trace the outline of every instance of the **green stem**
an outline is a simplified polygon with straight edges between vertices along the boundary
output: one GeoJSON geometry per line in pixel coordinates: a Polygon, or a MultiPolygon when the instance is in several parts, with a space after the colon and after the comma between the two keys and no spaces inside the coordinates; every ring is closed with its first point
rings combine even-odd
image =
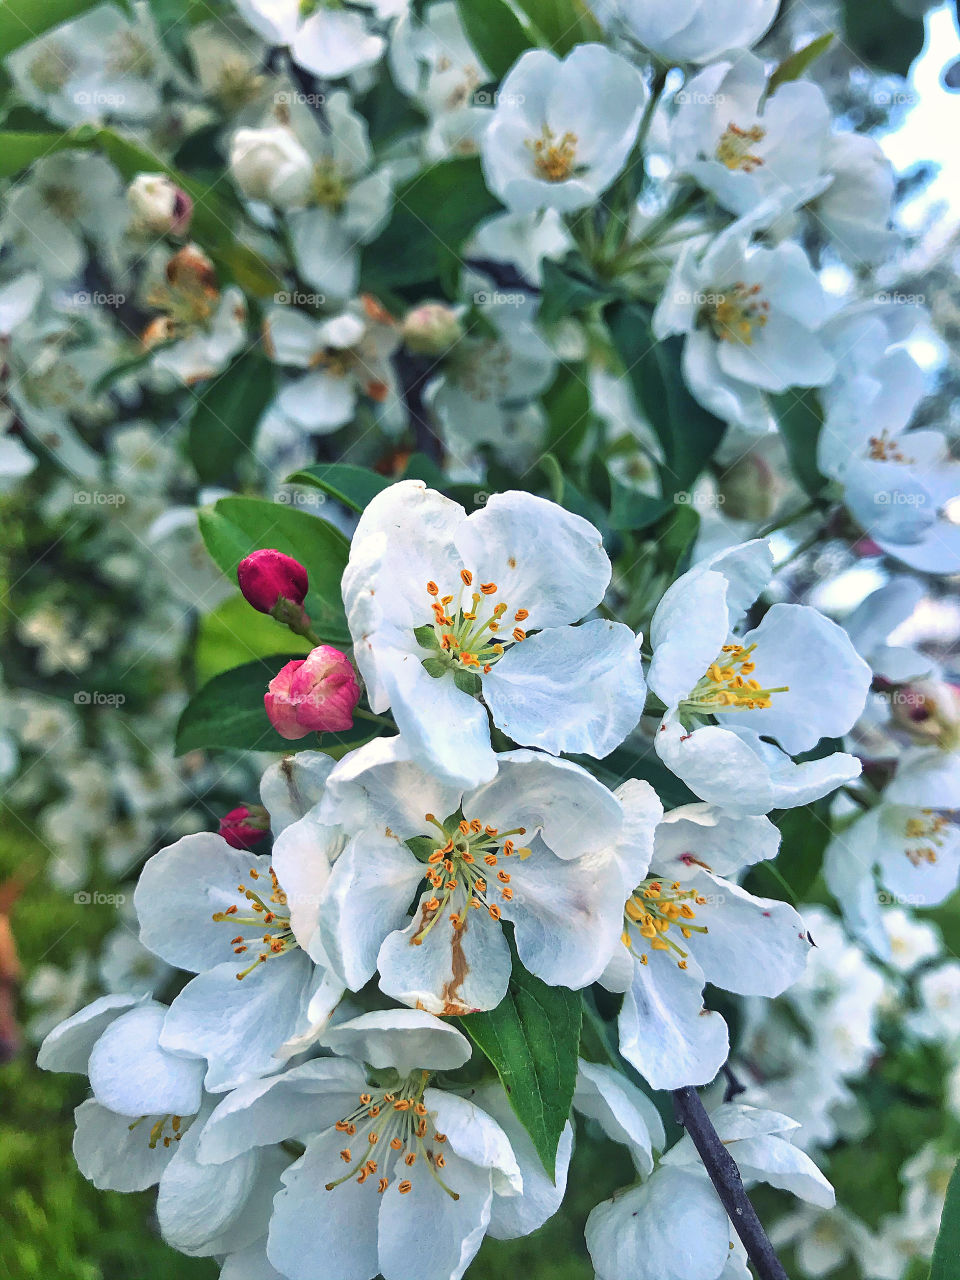
{"type": "Polygon", "coordinates": [[[356,706],[353,713],[354,716],[364,719],[395,730],[396,726],[393,720],[356,706]]]}

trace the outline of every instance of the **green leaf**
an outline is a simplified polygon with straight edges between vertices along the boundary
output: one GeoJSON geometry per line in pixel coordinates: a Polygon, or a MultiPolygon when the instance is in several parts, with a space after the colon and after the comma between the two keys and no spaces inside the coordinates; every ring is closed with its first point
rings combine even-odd
{"type": "Polygon", "coordinates": [[[181,755],[192,750],[216,748],[255,751],[292,752],[307,744],[339,755],[374,736],[365,722],[360,722],[344,733],[312,735],[296,744],[278,734],[271,725],[264,708],[264,697],[269,683],[287,662],[302,658],[302,654],[274,654],[245,664],[214,677],[193,696],[182,713],[176,730],[176,754],[181,755]]]}
{"type": "Polygon", "coordinates": [[[310,587],[305,606],[315,629],[323,640],[342,648],[350,643],[339,585],[348,559],[349,544],[342,533],[325,520],[290,506],[247,497],[227,497],[198,512],[200,530],[210,555],[231,581],[236,583],[236,571],[240,561],[254,549],[274,548],[298,560],[307,570],[310,587]]]}
{"type": "Polygon", "coordinates": [[[770,398],[777,417],[780,434],[783,439],[794,474],[798,482],[809,496],[817,498],[828,483],[820,471],[817,462],[818,443],[823,424],[822,408],[818,393],[813,389],[796,392],[790,391],[770,398]]]}
{"type": "Polygon", "coordinates": [[[508,993],[495,1010],[460,1017],[461,1027],[494,1066],[516,1116],[525,1127],[550,1177],[555,1177],[556,1154],[561,1133],[568,1119],[577,1077],[582,1008],[580,995],[562,987],[551,987],[528,973],[515,957],[508,993]]]}
{"type": "Polygon", "coordinates": [[[544,44],[564,56],[577,44],[603,39],[603,33],[585,0],[517,0],[517,6],[525,13],[544,44]]]}
{"type": "Polygon", "coordinates": [[[463,27],[471,44],[496,81],[501,80],[519,56],[535,42],[505,0],[456,0],[463,27]]]}
{"type": "Polygon", "coordinates": [[[672,512],[663,521],[657,532],[657,557],[659,565],[667,573],[667,582],[673,582],[689,568],[693,550],[700,527],[700,515],[690,504],[677,504],[672,512]]]}
{"type": "Polygon", "coordinates": [[[960,1280],[960,1163],[959,1161],[949,1181],[938,1234],[931,1263],[929,1280],[960,1280]]]}
{"type": "Polygon", "coordinates": [[[641,492],[625,484],[611,472],[609,476],[611,495],[609,522],[614,529],[622,531],[640,531],[654,524],[670,511],[673,505],[669,499],[659,498],[641,492]]]}
{"type": "Polygon", "coordinates": [[[201,481],[209,483],[224,479],[233,473],[238,456],[248,451],[260,420],[273,397],[275,389],[275,368],[261,353],[251,349],[238,357],[227,369],[208,384],[197,401],[189,423],[188,452],[201,481]]]}
{"type": "Polygon", "coordinates": [[[372,499],[390,485],[392,481],[364,467],[342,463],[317,463],[300,470],[287,478],[290,483],[309,484],[322,490],[350,509],[360,513],[372,499]]]}
{"type": "Polygon", "coordinates": [[[549,426],[546,448],[564,462],[569,462],[579,446],[593,420],[589,392],[585,370],[577,371],[567,366],[561,366],[554,381],[541,398],[549,421],[549,426]]]}
{"type": "Polygon", "coordinates": [[[417,641],[422,647],[430,649],[439,649],[440,645],[436,633],[434,626],[430,624],[425,624],[414,629],[414,635],[417,641]]]}
{"type": "Polygon", "coordinates": [[[906,77],[914,60],[922,50],[924,42],[924,23],[922,18],[910,18],[900,11],[892,0],[871,0],[871,4],[864,4],[862,0],[843,0],[844,32],[846,41],[863,60],[882,70],[906,77]]]}
{"type": "MultiPolygon", "coordinates": [[[[785,811],[775,819],[781,834],[781,846],[776,861],[776,867],[790,891],[790,901],[805,902],[820,872],[826,847],[831,835],[828,805],[817,802],[785,811]]],[[[764,891],[768,891],[770,886],[765,886],[764,891]]]]}
{"type": "MultiPolygon", "coordinates": [[[[14,176],[45,155],[69,148],[74,145],[69,134],[59,134],[51,132],[16,132],[2,131],[0,135],[0,177],[6,178],[14,176]]],[[[0,5],[0,13],[4,12],[0,5]]]]}
{"type": "Polygon", "coordinates": [[[79,16],[94,7],[101,0],[5,0],[0,6],[0,58],[4,58],[16,49],[41,35],[48,30],[79,16]]]}
{"type": "Polygon", "coordinates": [[[689,490],[714,452],[724,432],[724,424],[700,405],[690,394],[683,381],[681,370],[681,339],[656,340],[651,330],[649,310],[634,303],[615,303],[607,310],[607,321],[612,339],[633,387],[638,404],[656,433],[663,448],[665,461],[660,471],[664,496],[689,490]]]}
{"type": "Polygon", "coordinates": [[[615,296],[611,290],[597,281],[579,255],[571,254],[561,264],[545,257],[542,266],[542,298],[537,317],[544,323],[550,324],[597,304],[609,301],[615,296]]]}
{"type": "Polygon", "coordinates": [[[198,681],[204,683],[217,675],[255,659],[275,654],[287,648],[293,653],[299,651],[299,656],[305,656],[312,647],[309,641],[292,633],[280,622],[251,608],[240,594],[227,598],[216,609],[200,618],[193,658],[198,681]]]}
{"type": "Polygon", "coordinates": [[[834,33],[828,32],[813,40],[784,59],[770,77],[767,88],[768,94],[772,94],[780,85],[800,78],[829,47],[834,39],[834,33]]]}
{"type": "Polygon", "coordinates": [[[477,158],[444,161],[413,177],[397,190],[392,218],[380,236],[365,249],[363,257],[363,287],[377,293],[393,288],[432,281],[438,274],[441,258],[450,253],[458,255],[465,240],[481,219],[502,209],[500,204],[487,188],[477,158]]]}

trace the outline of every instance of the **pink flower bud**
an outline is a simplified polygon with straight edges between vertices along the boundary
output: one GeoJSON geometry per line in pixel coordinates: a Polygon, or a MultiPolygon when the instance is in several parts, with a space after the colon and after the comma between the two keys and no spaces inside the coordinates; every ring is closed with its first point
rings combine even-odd
{"type": "Polygon", "coordinates": [[[219,824],[219,833],[234,849],[250,850],[263,840],[269,827],[269,815],[262,805],[241,805],[230,811],[221,818],[219,824]]]}
{"type": "Polygon", "coordinates": [[[301,607],[308,591],[308,577],[306,569],[296,560],[275,549],[261,549],[253,552],[241,561],[237,571],[238,582],[244,598],[257,610],[266,614],[271,614],[282,600],[291,601],[301,607]]]}
{"type": "Polygon", "coordinates": [[[298,739],[311,732],[343,731],[352,727],[354,710],[360,697],[360,689],[353,666],[345,654],[332,647],[323,645],[313,649],[305,659],[288,662],[270,683],[264,699],[265,708],[272,725],[286,739],[298,739]]]}

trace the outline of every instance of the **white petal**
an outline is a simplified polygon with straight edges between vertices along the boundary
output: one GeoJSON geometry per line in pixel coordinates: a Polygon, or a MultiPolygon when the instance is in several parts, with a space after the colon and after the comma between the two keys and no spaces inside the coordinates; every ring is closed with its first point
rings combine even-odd
{"type": "Polygon", "coordinates": [[[737,1142],[731,1151],[745,1180],[754,1179],[789,1192],[821,1208],[830,1209],[835,1205],[836,1197],[832,1186],[810,1157],[787,1140],[772,1135],[737,1142]]]}
{"type": "Polygon", "coordinates": [[[727,1027],[719,1014],[705,1011],[702,1003],[703,977],[694,961],[689,961],[687,970],[680,970],[677,963],[668,953],[650,950],[647,965],[636,963],[632,985],[626,994],[619,1019],[620,1049],[623,1055],[655,1089],[669,1089],[709,1083],[716,1075],[728,1054],[727,1027]]]}
{"type": "Polygon", "coordinates": [[[260,964],[238,982],[239,957],[193,978],[183,989],[170,1007],[162,1035],[162,1045],[173,1051],[207,1058],[206,1087],[211,1092],[219,1092],[281,1068],[276,1054],[286,1041],[306,1029],[311,980],[316,971],[308,956],[298,949],[260,964]]]}
{"type": "MultiPolygon", "coordinates": [[[[161,1140],[151,1150],[150,1131],[156,1117],[146,1117],[138,1123],[105,1108],[92,1099],[88,1099],[75,1109],[76,1130],[73,1142],[73,1152],[81,1173],[99,1189],[126,1192],[140,1191],[156,1184],[177,1149],[174,1141],[166,1148],[161,1140]]],[[[173,1133],[168,1124],[164,1132],[169,1139],[173,1133]]]]}
{"type": "Polygon", "coordinates": [[[479,583],[496,583],[496,600],[507,602],[509,615],[522,607],[530,612],[524,629],[542,629],[578,621],[602,600],[611,576],[611,566],[598,531],[591,523],[547,500],[524,492],[514,491],[492,495],[483,507],[469,516],[458,529],[454,538],[464,563],[479,583]]]}
{"type": "Polygon", "coordinates": [[[222,1163],[256,1146],[264,1146],[293,1137],[303,1140],[332,1126],[355,1108],[357,1096],[367,1088],[365,1074],[358,1063],[340,1059],[323,1058],[309,1061],[266,1080],[250,1081],[227,1094],[206,1121],[199,1136],[198,1159],[205,1163],[222,1163]]]}
{"type": "Polygon", "coordinates": [[[718,1280],[729,1254],[729,1220],[707,1179],[668,1167],[658,1170],[648,1182],[601,1203],[590,1214],[585,1229],[586,1243],[597,1274],[604,1280],[718,1280]]]}
{"type": "Polygon", "coordinates": [[[425,893],[413,921],[405,931],[391,934],[383,943],[378,958],[381,991],[401,1002],[449,1017],[494,1008],[506,994],[511,968],[510,952],[500,922],[492,920],[483,908],[472,910],[463,906],[462,896],[459,909],[468,911],[465,929],[455,929],[449,918],[454,904],[441,911],[420,945],[413,945],[413,939],[423,928],[425,893]]]}
{"type": "Polygon", "coordinates": [[[661,1150],[665,1144],[664,1128],[657,1109],[648,1097],[621,1072],[601,1064],[592,1063],[581,1059],[573,1106],[579,1113],[597,1122],[609,1139],[628,1147],[638,1171],[646,1178],[653,1170],[653,1149],[661,1150]]]}
{"type": "Polygon", "coordinates": [[[406,926],[410,906],[424,877],[424,867],[409,850],[395,839],[370,832],[354,838],[335,864],[320,913],[319,927],[322,946],[331,963],[351,990],[358,991],[375,974],[379,949],[389,934],[406,926]]]}
{"type": "Polygon", "coordinates": [[[367,1062],[376,1069],[393,1067],[403,1076],[420,1069],[451,1070],[463,1065],[471,1055],[470,1045],[465,1036],[455,1028],[424,1011],[416,1009],[392,1009],[365,1014],[335,1026],[327,1032],[326,1042],[333,1051],[367,1062]]]}
{"type": "Polygon", "coordinates": [[[732,624],[728,601],[729,583],[722,573],[707,571],[702,573],[684,575],[669,588],[658,604],[651,625],[651,641],[655,649],[649,671],[649,686],[668,707],[675,706],[689,695],[728,639],[732,624]]]}
{"type": "Polygon", "coordinates": [[[303,751],[286,757],[269,766],[262,777],[260,791],[261,801],[270,814],[270,826],[275,838],[288,826],[302,817],[322,799],[327,777],[336,763],[326,752],[303,751]]]}
{"type": "Polygon", "coordinates": [[[586,770],[570,761],[556,759],[531,750],[516,750],[498,754],[498,774],[494,781],[463,796],[463,811],[467,818],[475,817],[503,832],[523,825],[527,835],[515,839],[516,845],[523,845],[538,830],[553,853],[564,859],[581,857],[586,852],[605,848],[621,834],[622,810],[618,799],[586,770]]]}
{"type": "Polygon", "coordinates": [[[780,842],[780,832],[766,816],[734,817],[719,807],[706,804],[690,804],[668,812],[656,829],[653,865],[656,872],[674,880],[686,881],[697,874],[703,863],[717,875],[726,876],[776,856],[780,842]]]}
{"type": "Polygon", "coordinates": [[[496,724],[516,741],[552,752],[581,752],[601,759],[614,750],[636,726],[642,714],[646,693],[638,639],[626,625],[596,618],[577,627],[561,627],[544,630],[511,647],[482,680],[484,696],[496,724]]]}
{"type": "Polygon", "coordinates": [[[327,826],[321,821],[315,808],[302,818],[286,827],[275,840],[270,857],[285,896],[293,933],[301,947],[319,964],[324,964],[326,960],[317,932],[320,910],[330,875],[331,864],[339,853],[343,842],[342,835],[337,828],[327,826]]]}
{"type": "Polygon", "coordinates": [[[345,756],[336,766],[330,776],[321,811],[325,821],[336,822],[351,830],[389,827],[401,840],[432,831],[425,815],[432,812],[442,821],[457,811],[461,799],[462,789],[438,777],[413,760],[409,745],[401,736],[377,738],[345,756]]]}
{"type": "Polygon", "coordinates": [[[178,1057],[160,1047],[159,1039],[166,1015],[162,1005],[147,1005],[129,1011],[106,1028],[92,1050],[89,1061],[90,1084],[97,1101],[108,1109],[130,1117],[170,1113],[188,1116],[199,1111],[202,1094],[202,1065],[194,1059],[178,1057]]]}
{"type": "Polygon", "coordinates": [[[41,1069],[53,1071],[86,1073],[90,1052],[105,1029],[125,1011],[138,1003],[138,997],[119,994],[111,994],[100,997],[57,1025],[45,1038],[38,1051],[37,1064],[41,1069]]]}

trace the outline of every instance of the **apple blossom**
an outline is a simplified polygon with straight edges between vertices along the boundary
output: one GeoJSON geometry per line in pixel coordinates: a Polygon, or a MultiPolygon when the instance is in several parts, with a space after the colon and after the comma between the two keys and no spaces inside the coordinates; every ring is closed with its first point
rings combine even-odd
{"type": "Polygon", "coordinates": [[[641,75],[627,60],[598,44],[579,45],[562,60],[546,50],[525,51],[501,84],[493,118],[479,141],[484,171],[490,189],[515,213],[551,208],[570,213],[592,203],[612,184],[625,165],[637,134],[647,94],[641,75]]]}
{"type": "Polygon", "coordinates": [[[349,988],[359,990],[379,968],[381,990],[400,1001],[446,1015],[495,1008],[506,992],[512,960],[500,920],[513,924],[518,954],[525,967],[549,984],[580,988],[598,978],[618,941],[622,906],[617,876],[603,851],[619,836],[631,850],[649,840],[657,816],[651,790],[642,783],[649,813],[624,832],[621,801],[578,765],[525,749],[499,754],[495,779],[469,791],[420,766],[403,737],[378,739],[354,751],[331,770],[319,808],[303,820],[342,830],[350,837],[326,881],[318,919],[318,946],[349,988]],[[424,881],[412,918],[407,909],[424,881]],[[422,859],[413,852],[409,842],[422,847],[422,859]]]}
{"type": "Polygon", "coordinates": [[[610,578],[610,565],[597,530],[584,519],[538,497],[520,492],[497,494],[470,516],[456,503],[416,481],[403,481],[384,490],[366,507],[355,533],[343,582],[343,595],[359,668],[375,713],[390,709],[413,756],[451,780],[470,787],[492,779],[496,771],[485,708],[475,697],[481,693],[495,724],[516,741],[555,753],[579,750],[603,757],[615,748],[638,722],[646,694],[637,639],[627,626],[596,618],[577,627],[569,626],[600,602],[610,578]]]}
{"type": "Polygon", "coordinates": [[[711,3],[703,0],[604,0],[608,20],[623,27],[628,34],[663,61],[681,63],[689,62],[702,63],[710,61],[730,49],[749,47],[761,39],[775,19],[780,0],[721,0],[711,3]]]}
{"type": "Polygon", "coordinates": [[[809,606],[773,604],[756,629],[738,637],[732,633],[773,572],[769,545],[759,540],[719,552],[678,579],[661,598],[651,625],[653,656],[649,673],[650,687],[668,708],[654,740],[659,757],[701,798],[743,815],[806,804],[860,774],[859,760],[840,752],[796,764],[790,757],[812,750],[822,738],[837,738],[849,730],[863,709],[872,674],[842,629],[809,606]]]}
{"type": "Polygon", "coordinates": [[[296,559],[274,549],[259,549],[240,560],[237,570],[238,583],[245,600],[261,613],[272,614],[282,602],[289,602],[296,606],[302,606],[309,589],[307,570],[296,559]]]}

